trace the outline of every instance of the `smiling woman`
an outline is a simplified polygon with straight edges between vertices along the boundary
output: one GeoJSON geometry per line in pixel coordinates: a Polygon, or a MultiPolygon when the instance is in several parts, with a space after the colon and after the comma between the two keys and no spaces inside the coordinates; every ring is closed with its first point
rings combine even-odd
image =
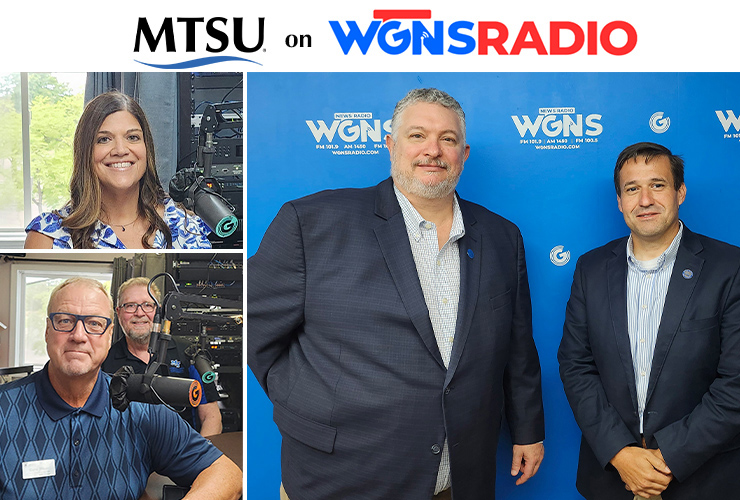
{"type": "Polygon", "coordinates": [[[211,248],[207,235],[212,231],[198,216],[187,213],[166,196],[157,174],[152,134],[144,112],[136,101],[123,93],[115,91],[99,95],[87,104],[76,129],[74,141],[74,164],[70,188],[70,201],[59,210],[40,214],[27,227],[25,248],[211,248]]]}

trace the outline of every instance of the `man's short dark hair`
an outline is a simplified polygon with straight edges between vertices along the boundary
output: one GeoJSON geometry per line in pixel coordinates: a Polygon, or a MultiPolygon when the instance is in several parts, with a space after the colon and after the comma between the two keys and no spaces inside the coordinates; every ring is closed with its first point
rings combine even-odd
{"type": "Polygon", "coordinates": [[[659,144],[648,142],[641,142],[629,146],[620,153],[617,160],[614,172],[614,182],[616,190],[618,196],[621,196],[620,175],[621,169],[627,161],[640,157],[644,158],[645,163],[649,163],[653,159],[657,157],[664,156],[668,158],[673,179],[674,187],[676,191],[684,184],[684,161],[679,155],[675,155],[667,148],[659,144]]]}

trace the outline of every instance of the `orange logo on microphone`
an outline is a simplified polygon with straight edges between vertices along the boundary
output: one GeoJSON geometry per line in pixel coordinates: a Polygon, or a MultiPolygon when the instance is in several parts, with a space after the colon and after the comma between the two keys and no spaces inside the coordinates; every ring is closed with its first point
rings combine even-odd
{"type": "Polygon", "coordinates": [[[193,380],[190,385],[189,398],[189,402],[192,407],[196,407],[200,404],[202,394],[201,393],[201,389],[200,385],[197,381],[193,380]]]}

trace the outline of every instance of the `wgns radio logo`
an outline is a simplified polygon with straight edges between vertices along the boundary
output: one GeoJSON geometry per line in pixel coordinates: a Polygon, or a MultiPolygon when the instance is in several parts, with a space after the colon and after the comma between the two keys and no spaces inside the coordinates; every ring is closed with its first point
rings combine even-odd
{"type": "Polygon", "coordinates": [[[560,267],[565,266],[570,260],[570,251],[564,250],[564,246],[558,245],[551,249],[550,254],[550,259],[553,264],[560,267]]]}
{"type": "Polygon", "coordinates": [[[324,150],[333,155],[341,156],[376,155],[386,148],[385,143],[385,135],[391,133],[391,120],[382,120],[374,117],[371,112],[338,112],[333,114],[333,120],[328,121],[322,120],[305,120],[306,124],[316,142],[315,150],[324,150]]]}
{"type": "Polygon", "coordinates": [[[637,43],[637,32],[630,23],[623,21],[614,21],[601,25],[595,21],[589,21],[583,25],[568,21],[550,22],[546,27],[530,21],[523,22],[520,26],[511,26],[499,21],[472,21],[462,20],[449,23],[439,20],[432,20],[431,10],[375,10],[369,25],[352,20],[342,22],[334,20],[328,22],[344,54],[348,55],[355,46],[364,56],[373,46],[389,55],[403,54],[410,50],[413,55],[419,55],[425,52],[434,55],[450,54],[463,55],[475,52],[479,55],[488,55],[492,50],[499,55],[518,55],[525,51],[535,51],[539,55],[568,55],[585,52],[588,56],[603,53],[619,56],[625,55],[633,51],[637,43]],[[542,29],[549,30],[549,36],[542,37],[542,29]]]}
{"type": "Polygon", "coordinates": [[[664,112],[659,111],[650,116],[649,122],[649,126],[652,131],[658,134],[665,133],[669,129],[670,125],[670,117],[664,117],[664,112]]]}
{"type": "Polygon", "coordinates": [[[520,136],[519,144],[532,145],[535,149],[546,150],[580,149],[581,145],[598,142],[598,137],[604,131],[600,121],[603,115],[595,113],[588,114],[576,113],[576,107],[546,107],[538,109],[538,114],[534,119],[529,115],[512,115],[511,118],[520,136]]]}
{"type": "Polygon", "coordinates": [[[222,54],[230,49],[243,53],[252,53],[261,49],[264,41],[264,18],[258,18],[254,24],[245,23],[244,18],[238,17],[229,19],[222,17],[214,17],[207,20],[202,17],[165,17],[158,28],[154,23],[154,29],[147,18],[143,17],[138,19],[133,52],[138,53],[147,50],[152,53],[189,53],[188,59],[174,63],[160,64],[135,60],[139,63],[161,69],[187,69],[227,61],[240,61],[260,64],[255,61],[238,56],[222,54]],[[192,58],[193,54],[202,51],[211,54],[220,54],[197,58],[192,58]]]}
{"type": "Polygon", "coordinates": [[[724,139],[736,139],[740,140],[740,116],[736,116],[733,110],[716,110],[715,113],[721,124],[724,130],[724,139]]]}

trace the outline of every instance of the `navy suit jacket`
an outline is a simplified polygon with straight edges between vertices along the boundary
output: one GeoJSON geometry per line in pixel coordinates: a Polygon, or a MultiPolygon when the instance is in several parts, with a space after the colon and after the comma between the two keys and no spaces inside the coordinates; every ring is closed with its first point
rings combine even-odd
{"type": "Polygon", "coordinates": [[[494,499],[496,451],[504,405],[514,443],[529,444],[545,439],[539,360],[532,336],[530,299],[522,238],[515,225],[479,206],[460,200],[466,235],[459,240],[461,286],[455,338],[448,370],[444,368],[415,266],[401,209],[389,178],[373,188],[326,191],[285,204],[268,229],[256,254],[248,260],[248,364],[274,405],[274,419],[282,435],[282,479],[290,500],[343,499],[380,499],[429,500],[433,494],[443,443],[448,437],[454,500],[494,499]]]}
{"type": "MultiPolygon", "coordinates": [[[[664,500],[716,498],[735,498],[740,487],[740,248],[691,232],[685,225],[668,289],[654,352],[644,415],[644,436],[648,448],[660,449],[675,478],[662,496],[664,500]]],[[[608,463],[621,448],[641,442],[634,375],[627,324],[626,286],[627,280],[626,237],[583,255],[578,261],[566,313],[563,337],[558,354],[561,376],[570,404],[583,435],[577,478],[577,488],[588,500],[632,499],[615,468],[608,463]]]]}

